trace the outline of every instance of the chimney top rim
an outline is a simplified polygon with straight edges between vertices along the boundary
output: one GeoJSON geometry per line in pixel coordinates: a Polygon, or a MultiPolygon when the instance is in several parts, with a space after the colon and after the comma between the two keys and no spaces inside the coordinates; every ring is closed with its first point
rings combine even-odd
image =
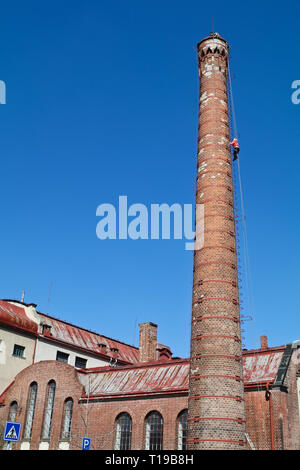
{"type": "Polygon", "coordinates": [[[152,322],[142,322],[144,323],[140,323],[139,326],[146,325],[150,325],[156,327],[158,327],[158,325],[152,322]]]}
{"type": "Polygon", "coordinates": [[[199,48],[205,40],[206,41],[214,39],[217,39],[225,43],[229,50],[229,45],[227,41],[217,33],[211,33],[209,34],[211,35],[207,36],[198,42],[197,47],[199,48]]]}

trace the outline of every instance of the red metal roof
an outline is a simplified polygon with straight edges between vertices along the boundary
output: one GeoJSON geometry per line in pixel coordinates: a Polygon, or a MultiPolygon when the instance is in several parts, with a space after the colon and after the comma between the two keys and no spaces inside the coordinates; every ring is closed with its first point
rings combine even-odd
{"type": "Polygon", "coordinates": [[[34,321],[30,320],[26,314],[24,307],[18,306],[4,300],[0,300],[0,322],[4,324],[30,332],[37,333],[38,329],[38,325],[34,321]]]}
{"type": "MultiPolygon", "coordinates": [[[[77,370],[78,377],[84,388],[85,392],[82,396],[82,399],[86,399],[88,395],[90,399],[99,398],[106,399],[133,396],[156,395],[175,393],[188,393],[189,359],[171,359],[167,361],[155,361],[147,363],[139,363],[122,366],[113,367],[107,366],[83,370],[77,370]]],[[[281,361],[285,346],[274,348],[268,348],[268,350],[257,350],[243,351],[244,384],[246,388],[252,385],[263,384],[274,381],[281,361]]],[[[0,405],[4,405],[6,392],[11,385],[0,395],[0,405]]]]}
{"type": "MultiPolygon", "coordinates": [[[[79,379],[85,388],[85,393],[84,398],[87,398],[89,380],[89,398],[98,397],[109,398],[132,395],[138,396],[142,395],[181,392],[188,392],[189,359],[172,359],[167,361],[147,363],[143,363],[116,368],[110,367],[102,367],[78,372],[79,379]]],[[[280,363],[285,346],[276,348],[270,348],[267,350],[255,350],[243,352],[244,383],[246,387],[255,384],[271,382],[275,379],[280,363]]]]}
{"type": "Polygon", "coordinates": [[[243,354],[243,362],[244,378],[245,384],[249,384],[253,383],[273,381],[275,379],[280,363],[284,349],[284,346],[283,349],[276,348],[268,350],[262,351],[250,351],[243,354]]]}
{"type": "Polygon", "coordinates": [[[138,395],[162,393],[169,393],[181,391],[186,392],[188,384],[189,361],[185,360],[163,362],[159,364],[154,362],[149,365],[148,363],[120,368],[101,368],[91,373],[86,373],[78,372],[79,379],[85,387],[86,395],[88,392],[88,380],[90,389],[90,397],[96,397],[101,396],[106,398],[119,396],[138,395]]]}
{"type": "MultiPolygon", "coordinates": [[[[99,334],[42,313],[37,311],[42,323],[52,327],[43,333],[38,331],[38,325],[26,315],[26,311],[21,301],[18,306],[13,304],[14,300],[0,300],[0,323],[7,324],[18,329],[35,332],[35,334],[48,340],[56,341],[72,347],[79,348],[102,357],[115,358],[122,363],[136,364],[139,360],[139,351],[137,347],[122,342],[99,334]],[[117,351],[112,350],[117,349],[117,351]]],[[[173,355],[169,347],[158,343],[157,348],[157,360],[162,355],[165,357],[173,355]]]]}
{"type": "MultiPolygon", "coordinates": [[[[138,364],[139,358],[138,348],[101,335],[44,314],[39,313],[42,322],[51,326],[51,336],[44,336],[49,340],[61,342],[72,347],[79,348],[100,356],[104,356],[116,358],[123,363],[135,364],[139,366],[131,369],[125,368],[101,368],[93,370],[93,393],[110,394],[147,393],[155,391],[171,391],[175,389],[187,389],[188,371],[188,359],[182,360],[165,360],[163,364],[158,362],[146,365],[138,364]],[[107,350],[101,348],[100,344],[105,345],[107,350]],[[117,355],[112,349],[118,348],[117,355]]],[[[273,348],[243,351],[243,364],[245,385],[273,381],[276,376],[285,346],[273,348]]],[[[42,337],[38,332],[38,325],[27,316],[24,306],[13,305],[10,301],[0,300],[0,322],[38,335],[42,337]]],[[[170,349],[158,343],[158,349],[170,349]]]]}
{"type": "Polygon", "coordinates": [[[106,337],[63,321],[41,313],[39,314],[43,323],[51,326],[51,336],[46,338],[49,339],[56,340],[77,348],[82,348],[94,354],[99,354],[110,357],[116,358],[120,361],[123,361],[127,363],[136,363],[139,359],[139,355],[138,348],[106,337]],[[117,355],[110,350],[117,347],[118,351],[117,355]],[[98,344],[103,344],[106,346],[106,350],[102,349],[98,344]]]}

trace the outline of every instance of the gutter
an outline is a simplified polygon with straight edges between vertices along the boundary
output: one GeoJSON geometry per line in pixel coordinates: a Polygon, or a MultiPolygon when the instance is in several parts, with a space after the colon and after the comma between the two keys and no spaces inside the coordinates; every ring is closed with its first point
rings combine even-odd
{"type": "Polygon", "coordinates": [[[174,394],[188,394],[188,388],[177,388],[179,389],[165,390],[154,391],[136,392],[129,392],[110,394],[95,394],[91,395],[85,394],[79,398],[79,402],[83,402],[89,399],[89,401],[96,399],[96,400],[102,398],[103,400],[107,400],[124,398],[145,397],[149,398],[149,396],[171,395],[174,394]]]}
{"type": "Polygon", "coordinates": [[[34,364],[35,360],[36,349],[37,345],[37,336],[35,339],[35,342],[33,354],[32,364],[34,364]]]}
{"type": "Polygon", "coordinates": [[[262,389],[266,387],[268,387],[266,386],[272,382],[268,381],[264,380],[266,381],[260,382],[254,382],[244,383],[244,387],[245,389],[256,388],[262,389]]]}

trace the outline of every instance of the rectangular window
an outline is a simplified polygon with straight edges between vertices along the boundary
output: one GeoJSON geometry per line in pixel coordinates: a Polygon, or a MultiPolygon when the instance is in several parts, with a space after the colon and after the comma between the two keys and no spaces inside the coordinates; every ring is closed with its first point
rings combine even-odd
{"type": "Polygon", "coordinates": [[[21,357],[25,357],[24,356],[25,347],[15,344],[14,347],[13,352],[13,356],[21,357]]]}
{"type": "Polygon", "coordinates": [[[57,353],[56,360],[62,362],[68,363],[69,354],[64,353],[60,351],[57,351],[57,353]]]}
{"type": "Polygon", "coordinates": [[[75,367],[81,368],[85,369],[87,365],[87,360],[83,358],[79,357],[76,356],[75,361],[75,367]]]}

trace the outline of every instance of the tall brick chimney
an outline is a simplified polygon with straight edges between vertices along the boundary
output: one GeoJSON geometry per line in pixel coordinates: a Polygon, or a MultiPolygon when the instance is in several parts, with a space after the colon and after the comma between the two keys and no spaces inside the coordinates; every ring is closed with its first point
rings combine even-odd
{"type": "Polygon", "coordinates": [[[188,420],[188,438],[187,443],[189,449],[245,449],[245,418],[239,302],[232,177],[228,112],[227,75],[229,44],[215,32],[203,40],[198,45],[200,88],[198,154],[196,204],[204,204],[204,246],[194,253],[194,264],[190,361],[188,420]]]}
{"type": "Polygon", "coordinates": [[[156,361],[157,334],[157,325],[151,322],[147,322],[139,325],[140,326],[139,339],[139,361],[141,362],[156,361]]]}

